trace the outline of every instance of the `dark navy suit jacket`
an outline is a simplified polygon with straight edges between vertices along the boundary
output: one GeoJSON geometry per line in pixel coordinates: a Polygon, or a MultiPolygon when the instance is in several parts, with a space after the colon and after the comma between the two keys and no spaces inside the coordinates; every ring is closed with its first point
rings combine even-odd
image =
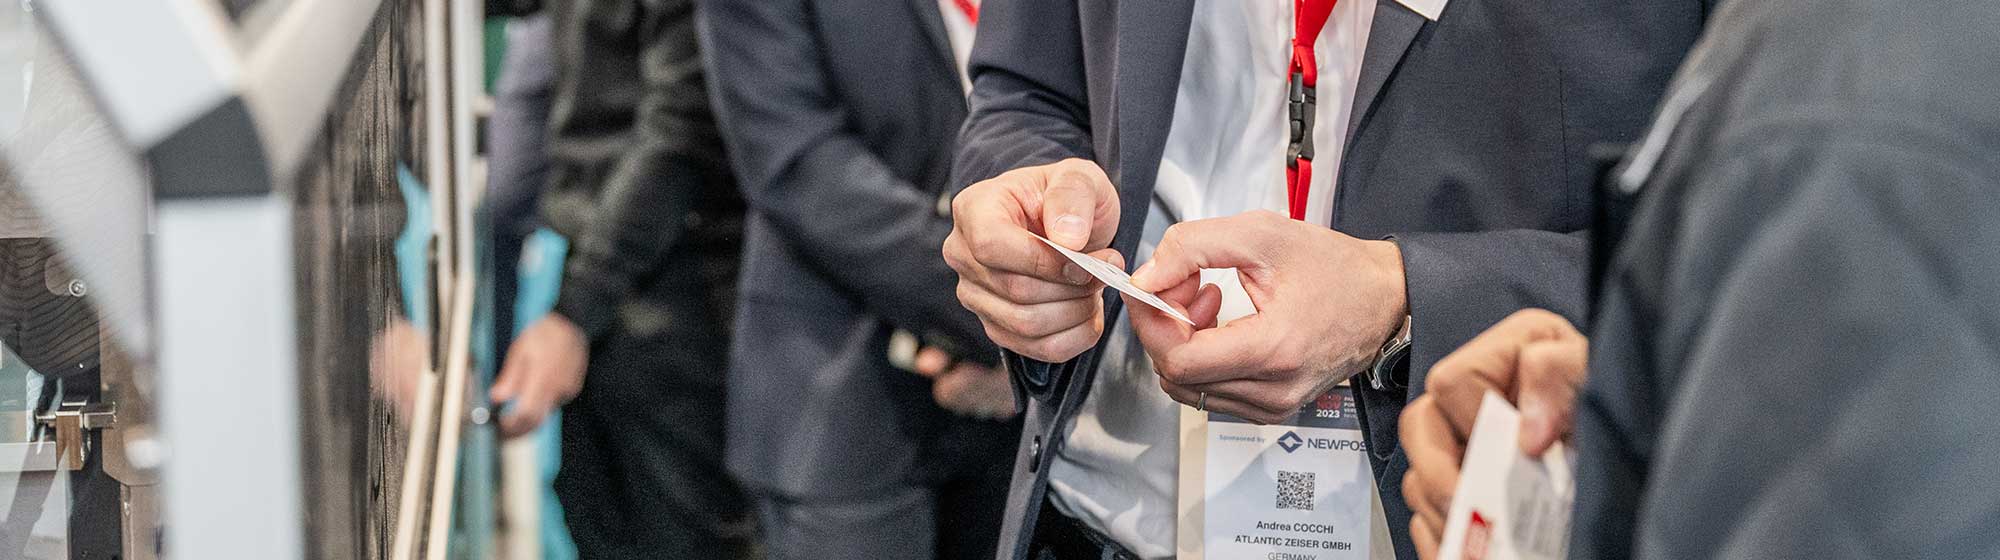
{"type": "Polygon", "coordinates": [[[943,212],[956,134],[965,114],[965,100],[937,0],[702,0],[699,16],[713,99],[736,176],[749,207],[729,380],[728,458],[731,470],[753,489],[792,498],[849,498],[868,495],[891,485],[927,482],[986,468],[1004,458],[1017,430],[1014,424],[962,419],[934,405],[928,380],[890,365],[886,348],[891,331],[902,329],[974,361],[996,363],[998,355],[975,317],[955,299],[956,276],[939,255],[952,223],[943,212]]]}
{"type": "MultiPolygon", "coordinates": [[[[1704,0],[1452,0],[1435,23],[1392,0],[1379,0],[1367,47],[1335,201],[1334,227],[1361,238],[1395,237],[1403,251],[1414,343],[1407,389],[1358,391],[1373,464],[1400,557],[1413,558],[1400,482],[1407,463],[1395,442],[1398,415],[1406,401],[1422,393],[1426,370],[1445,354],[1509,313],[1523,307],[1544,307],[1578,320],[1583,307],[1590,192],[1595,170],[1588,150],[1596,143],[1632,141],[1645,124],[1669,77],[1699,33],[1710,6],[1704,0]]],[[[1194,0],[991,0],[985,4],[971,70],[975,84],[971,115],[962,134],[954,182],[966,185],[1015,168],[1078,156],[1102,164],[1125,203],[1113,247],[1131,257],[1151,193],[1173,110],[1194,0]]],[[[1005,356],[1029,401],[1000,558],[1023,558],[1046,490],[1047,466],[1094,373],[1095,350],[1062,364],[1046,364],[1005,356]]]]}

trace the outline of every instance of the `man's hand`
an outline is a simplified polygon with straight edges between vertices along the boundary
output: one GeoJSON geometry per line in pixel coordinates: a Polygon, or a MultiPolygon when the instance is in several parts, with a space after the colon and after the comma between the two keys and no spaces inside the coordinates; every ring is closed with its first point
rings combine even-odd
{"type": "Polygon", "coordinates": [[[427,335],[406,319],[398,317],[392,319],[374,338],[371,350],[370,370],[371,384],[378,395],[387,401],[406,425],[412,419],[415,401],[422,378],[430,369],[430,342],[427,335]]]}
{"type": "Polygon", "coordinates": [[[511,401],[511,408],[500,420],[501,431],[505,437],[519,436],[532,431],[541,424],[548,414],[576,396],[581,389],[588,359],[588,343],[582,330],[576,324],[556,313],[550,313],[521,332],[510,347],[501,372],[490,392],[490,397],[495,404],[511,401]]]}
{"type": "Polygon", "coordinates": [[[1521,449],[1527,456],[1539,456],[1558,439],[1568,439],[1576,391],[1585,378],[1588,340],[1564,318],[1551,312],[1531,308],[1511,315],[1453,352],[1429,370],[1426,393],[1407,406],[1400,421],[1400,441],[1411,464],[1403,482],[1403,497],[1414,512],[1410,532],[1422,558],[1435,558],[1457,481],[1465,447],[1484,394],[1490,390],[1505,397],[1521,410],[1521,449]]]}
{"type": "Polygon", "coordinates": [[[934,348],[925,348],[918,353],[914,368],[917,373],[933,380],[933,397],[941,407],[959,414],[975,418],[991,420],[1007,420],[1016,414],[1015,397],[1011,383],[1004,370],[991,369],[967,362],[954,362],[948,354],[934,348]]]}
{"type": "Polygon", "coordinates": [[[1000,346],[1046,363],[1069,360],[1095,344],[1104,330],[1104,311],[1100,293],[1103,284],[1031,235],[1040,234],[1065,247],[1087,253],[1122,267],[1125,260],[1115,251],[1107,248],[1118,225],[1120,208],[1117,193],[1096,163],[1072,159],[1053,164],[1017,169],[966,188],[953,201],[954,228],[942,247],[945,260],[961,277],[956,291],[961,303],[979,317],[988,336],[1000,346]]]}
{"type": "Polygon", "coordinates": [[[1331,389],[1338,382],[1367,367],[1407,314],[1400,251],[1390,242],[1360,240],[1329,229],[1261,211],[1231,217],[1187,222],[1169,228],[1147,264],[1132,277],[1135,285],[1186,308],[1199,325],[1213,324],[1220,293],[1198,284],[1201,268],[1237,268],[1246,292],[1259,312],[1216,328],[1191,328],[1148,306],[1126,298],[1132,324],[1159,375],[1162,389],[1179,402],[1263,423],[1278,423],[1296,414],[1303,403],[1331,389]]]}

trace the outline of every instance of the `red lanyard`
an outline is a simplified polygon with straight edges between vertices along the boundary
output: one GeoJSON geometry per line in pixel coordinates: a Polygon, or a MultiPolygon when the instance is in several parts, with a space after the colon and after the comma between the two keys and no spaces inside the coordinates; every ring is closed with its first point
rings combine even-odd
{"type": "Polygon", "coordinates": [[[1311,178],[1311,164],[1314,154],[1312,138],[1316,113],[1317,65],[1314,46],[1330,16],[1337,0],[1295,0],[1295,29],[1292,41],[1292,55],[1288,72],[1287,97],[1289,136],[1286,158],[1287,199],[1290,218],[1304,221],[1311,178]]]}
{"type": "Polygon", "coordinates": [[[954,0],[954,4],[967,18],[970,23],[976,26],[978,21],[978,15],[979,9],[977,4],[972,0],[954,0]]]}

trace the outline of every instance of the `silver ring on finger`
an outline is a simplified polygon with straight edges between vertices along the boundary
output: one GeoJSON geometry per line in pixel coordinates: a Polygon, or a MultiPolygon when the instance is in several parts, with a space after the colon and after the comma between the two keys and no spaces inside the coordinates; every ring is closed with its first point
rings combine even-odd
{"type": "Polygon", "coordinates": [[[1206,396],[1207,396],[1206,392],[1200,392],[1198,398],[1195,408],[1199,411],[1206,411],[1205,404],[1206,396]]]}

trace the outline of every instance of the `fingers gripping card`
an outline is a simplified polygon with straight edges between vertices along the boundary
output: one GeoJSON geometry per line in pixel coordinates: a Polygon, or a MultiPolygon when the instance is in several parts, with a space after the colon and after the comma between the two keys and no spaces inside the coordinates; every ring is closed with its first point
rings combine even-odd
{"type": "Polygon", "coordinates": [[[1036,234],[1038,239],[1061,254],[1107,286],[1156,308],[1174,318],[1190,325],[1194,324],[1187,316],[1154,294],[1138,288],[1131,283],[1130,276],[1123,269],[1110,263],[1066,248],[1036,234]]]}
{"type": "Polygon", "coordinates": [[[1477,415],[1462,465],[1462,470],[1446,520],[1440,558],[1451,560],[1472,559],[1495,560],[1558,560],[1565,556],[1574,486],[1564,447],[1558,442],[1540,457],[1527,457],[1518,450],[1520,414],[1501,397],[1488,392],[1477,415]]]}

